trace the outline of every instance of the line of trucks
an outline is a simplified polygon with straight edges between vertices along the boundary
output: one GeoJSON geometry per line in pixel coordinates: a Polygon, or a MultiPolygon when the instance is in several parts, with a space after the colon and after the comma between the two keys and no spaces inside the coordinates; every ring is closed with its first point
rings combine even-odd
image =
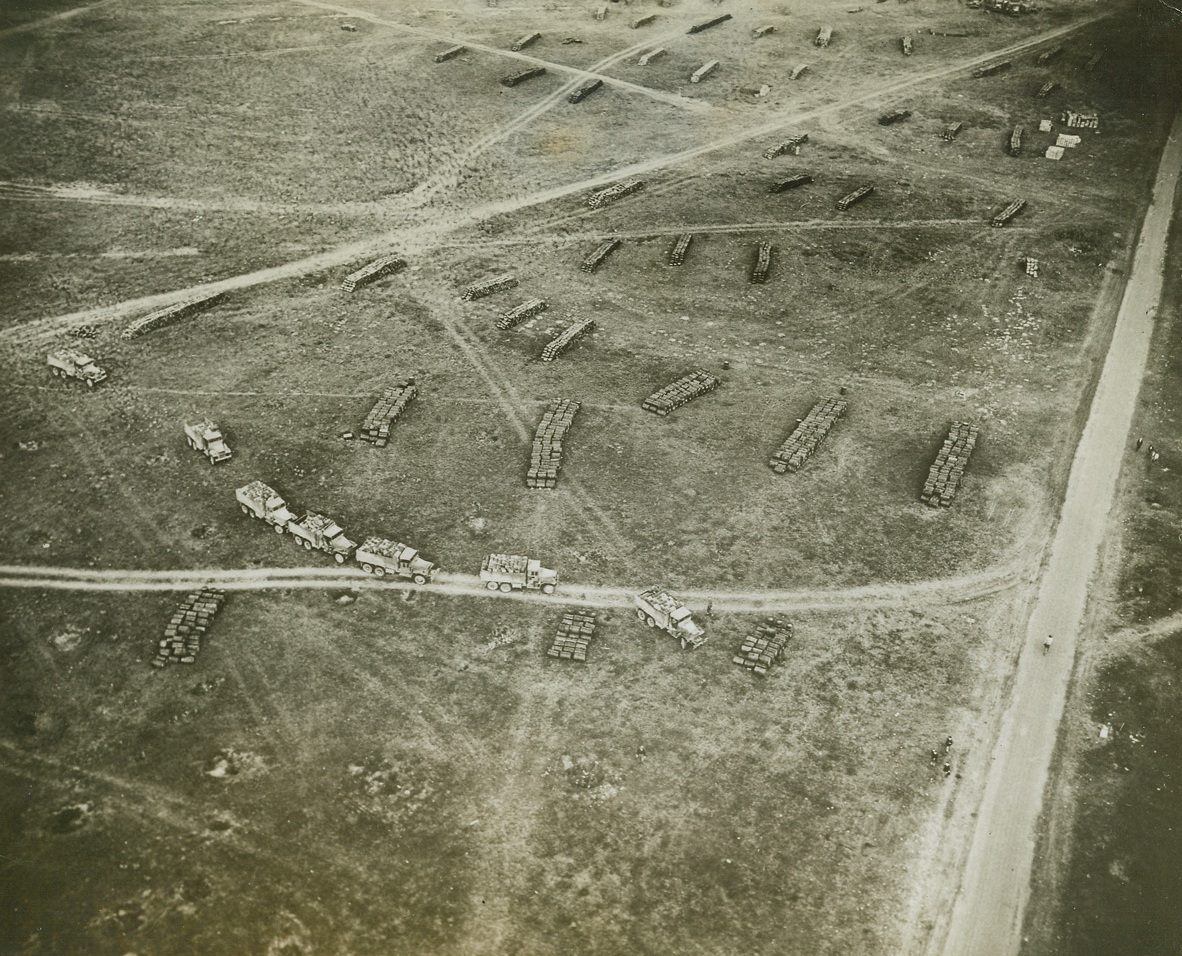
{"type": "MultiPolygon", "coordinates": [[[[331,555],[337,563],[354,562],[366,573],[381,577],[389,573],[423,585],[432,579],[439,567],[420,556],[417,550],[399,542],[372,536],[359,545],[350,539],[339,525],[329,517],[311,511],[297,517],[276,490],[257,480],[236,489],[235,496],[244,515],[269,524],[279,534],[290,534],[297,545],[309,550],[319,550],[331,555]]],[[[705,631],[693,621],[691,610],[662,587],[652,587],[633,597],[638,620],[679,640],[682,649],[699,647],[706,642],[705,631]]],[[[493,553],[483,559],[479,579],[488,590],[508,593],[517,590],[539,590],[545,594],[553,594],[559,581],[557,572],[524,555],[493,553]]]]}

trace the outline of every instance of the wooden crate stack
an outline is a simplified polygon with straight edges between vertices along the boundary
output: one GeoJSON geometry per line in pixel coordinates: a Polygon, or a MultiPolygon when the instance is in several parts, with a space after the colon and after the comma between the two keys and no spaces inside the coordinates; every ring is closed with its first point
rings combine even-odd
{"type": "Polygon", "coordinates": [[[342,290],[351,293],[360,287],[368,284],[383,276],[397,272],[406,266],[406,261],[400,255],[389,255],[374,261],[346,276],[342,283],[342,290]]]}
{"type": "Polygon", "coordinates": [[[796,472],[809,460],[838,419],[845,413],[849,403],[839,398],[828,398],[817,402],[792,433],[771,457],[769,464],[775,473],[796,472]]]}
{"type": "Polygon", "coordinates": [[[842,211],[845,211],[869,195],[874,192],[874,185],[867,184],[859,187],[855,190],[840,199],[837,204],[837,208],[842,211]]]}
{"type": "Polygon", "coordinates": [[[644,189],[646,185],[644,181],[632,179],[624,181],[593,193],[587,201],[587,206],[591,208],[600,208],[633,193],[644,189]]]}
{"type": "Polygon", "coordinates": [[[1064,111],[1061,116],[1061,121],[1069,128],[1081,128],[1098,129],[1099,122],[1097,114],[1085,114],[1072,111],[1064,111]]]}
{"type": "Polygon", "coordinates": [[[511,274],[501,274],[482,281],[466,289],[462,294],[461,298],[466,301],[472,301],[518,286],[518,279],[511,274]]]}
{"type": "Polygon", "coordinates": [[[1039,259],[1032,257],[1023,257],[1022,262],[1026,276],[1039,277],[1039,259]]]}
{"type": "Polygon", "coordinates": [[[165,629],[163,639],[159,641],[157,654],[152,661],[152,666],[161,667],[174,663],[193,664],[200,649],[200,638],[212,624],[215,616],[225,602],[225,590],[206,587],[188,594],[178,607],[165,629]]]}
{"type": "Polygon", "coordinates": [[[718,25],[732,19],[732,14],[727,13],[693,25],[686,31],[690,34],[695,34],[718,25]]]}
{"type": "Polygon", "coordinates": [[[1054,81],[1049,81],[1042,85],[1036,95],[1036,98],[1041,99],[1045,99],[1050,93],[1059,88],[1060,84],[1054,81]]]}
{"type": "Polygon", "coordinates": [[[799,155],[802,145],[807,144],[810,140],[808,134],[799,134],[766,149],[763,154],[765,158],[770,159],[789,152],[793,155],[799,155]]]}
{"type": "Polygon", "coordinates": [[[949,142],[954,141],[963,128],[963,122],[953,122],[946,126],[941,134],[942,139],[949,142]]]}
{"type": "Polygon", "coordinates": [[[786,179],[773,182],[769,188],[770,193],[777,193],[797,188],[806,184],[812,183],[813,179],[812,175],[806,174],[797,174],[786,179]]]}
{"type": "Polygon", "coordinates": [[[622,244],[622,239],[616,237],[606,241],[583,260],[580,267],[582,272],[594,273],[613,251],[622,244]]]}
{"type": "Polygon", "coordinates": [[[386,388],[365,419],[360,428],[359,437],[380,447],[384,447],[388,442],[391,424],[399,418],[409,403],[417,394],[417,387],[413,378],[409,378],[386,388]]]}
{"type": "Polygon", "coordinates": [[[910,36],[903,36],[901,39],[901,47],[903,55],[910,56],[913,54],[913,38],[910,36]]]}
{"type": "Polygon", "coordinates": [[[642,404],[643,409],[665,417],[678,407],[694,399],[711,391],[721,383],[721,379],[713,376],[703,369],[697,369],[649,396],[642,404]]]}
{"type": "Polygon", "coordinates": [[[530,318],[548,309],[548,303],[541,299],[530,299],[503,314],[496,324],[496,328],[506,330],[516,327],[530,318]]]}
{"type": "Polygon", "coordinates": [[[563,398],[552,403],[546,411],[536,431],[531,448],[531,455],[526,477],[526,487],[533,489],[552,489],[556,487],[563,451],[563,439],[580,407],[580,402],[563,398]]]}
{"type": "Polygon", "coordinates": [[[892,110],[879,116],[878,121],[879,125],[891,125],[901,121],[911,116],[911,110],[901,108],[892,110]]]}
{"type": "Polygon", "coordinates": [[[958,489],[959,484],[978,437],[978,427],[964,422],[954,422],[930,470],[920,496],[922,501],[932,507],[949,506],[958,489]]]}
{"type": "Polygon", "coordinates": [[[512,51],[517,52],[531,45],[541,38],[542,34],[539,32],[533,32],[517,39],[511,46],[512,51]]]}
{"type": "Polygon", "coordinates": [[[1063,46],[1058,46],[1044,52],[1038,56],[1036,61],[1037,65],[1042,66],[1046,65],[1063,53],[1063,46]]]}
{"type": "Polygon", "coordinates": [[[541,361],[550,362],[569,349],[579,340],[595,328],[596,324],[594,319],[588,319],[573,324],[567,328],[558,336],[546,345],[541,354],[541,361]]]}
{"type": "Polygon", "coordinates": [[[975,78],[982,78],[1002,73],[1011,69],[1012,65],[1010,61],[1003,61],[980,67],[972,71],[971,75],[975,78]]]}
{"type": "Polygon", "coordinates": [[[542,67],[536,67],[513,74],[507,75],[500,80],[501,84],[508,87],[514,87],[529,80],[546,74],[546,69],[542,67]]]}
{"type": "Polygon", "coordinates": [[[1017,124],[1012,130],[1006,147],[1009,154],[1016,157],[1021,155],[1023,144],[1023,138],[1025,134],[1025,126],[1021,124],[1017,124]]]}
{"type": "Polygon", "coordinates": [[[769,242],[762,242],[757,247],[755,259],[749,278],[750,283],[765,284],[769,275],[772,261],[774,246],[769,242]]]}
{"type": "Polygon", "coordinates": [[[636,29],[652,23],[656,20],[656,14],[648,14],[634,19],[631,24],[631,28],[636,29]]]}
{"type": "Polygon", "coordinates": [[[205,310],[222,300],[225,296],[224,291],[184,301],[156,311],[133,322],[122,331],[122,338],[129,339],[144,334],[205,310]]]}
{"type": "Polygon", "coordinates": [[[644,66],[655,59],[666,54],[667,52],[666,48],[655,48],[642,55],[637,61],[638,65],[644,66]]]}
{"type": "Polygon", "coordinates": [[[757,39],[775,32],[775,25],[766,25],[753,29],[753,37],[757,39]]]}
{"type": "Polygon", "coordinates": [[[570,611],[564,613],[552,645],[547,652],[547,656],[563,660],[571,660],[585,663],[590,642],[593,636],[596,623],[595,613],[584,611],[570,611]]]}
{"type": "Polygon", "coordinates": [[[571,103],[578,103],[603,86],[603,79],[594,79],[579,87],[568,95],[568,101],[571,103]]]}
{"type": "Polygon", "coordinates": [[[96,338],[99,333],[99,329],[97,325],[89,324],[84,324],[68,330],[67,334],[74,338],[91,339],[96,338]]]}
{"type": "Polygon", "coordinates": [[[461,44],[449,48],[435,55],[434,60],[437,63],[445,62],[465,52],[467,48],[461,44]]]}
{"type": "Polygon", "coordinates": [[[678,237],[668,254],[668,264],[671,266],[681,266],[684,262],[689,248],[694,238],[693,233],[687,233],[678,237]]]}
{"type": "Polygon", "coordinates": [[[809,64],[800,64],[794,67],[791,72],[789,78],[794,81],[800,78],[805,72],[809,70],[809,64]]]}
{"type": "Polygon", "coordinates": [[[732,658],[733,662],[753,671],[764,676],[770,668],[782,655],[786,645],[793,635],[793,625],[778,618],[769,617],[759,624],[752,633],[744,639],[739,653],[732,658]]]}
{"type": "Polygon", "coordinates": [[[831,41],[833,31],[831,26],[827,25],[820,28],[816,37],[814,40],[814,44],[819,47],[827,47],[831,41]]]}
{"type": "Polygon", "coordinates": [[[690,79],[691,83],[698,83],[713,73],[719,67],[719,60],[713,60],[707,62],[692,73],[690,79]]]}
{"type": "Polygon", "coordinates": [[[992,226],[997,227],[1003,227],[1011,220],[1026,206],[1026,199],[1014,199],[1000,212],[993,217],[991,221],[992,226]]]}

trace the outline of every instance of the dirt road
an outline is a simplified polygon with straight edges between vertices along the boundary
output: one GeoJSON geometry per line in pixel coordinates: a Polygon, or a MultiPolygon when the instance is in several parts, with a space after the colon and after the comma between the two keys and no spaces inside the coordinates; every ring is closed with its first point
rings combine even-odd
{"type": "Polygon", "coordinates": [[[1087,421],[1074,459],[1061,515],[1014,678],[1009,707],[1002,720],[954,906],[949,911],[930,913],[934,926],[925,951],[950,956],[1002,956],[1019,953],[1023,915],[1028,899],[1037,823],[1072,669],[1077,636],[1124,456],[1129,449],[1130,427],[1148,356],[1156,309],[1161,295],[1165,250],[1182,163],[1182,115],[1179,111],[1162,157],[1152,201],[1143,227],[1111,343],[1087,421]],[[1048,635],[1055,636],[1049,652],[1042,645],[1048,635]]]}

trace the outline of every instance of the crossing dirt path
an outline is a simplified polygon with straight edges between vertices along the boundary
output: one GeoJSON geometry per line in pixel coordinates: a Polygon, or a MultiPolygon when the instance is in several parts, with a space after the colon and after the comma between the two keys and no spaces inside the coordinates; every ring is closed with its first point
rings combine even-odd
{"type": "Polygon", "coordinates": [[[1182,110],[1177,114],[1161,160],[1151,203],[1144,222],[1110,346],[1073,464],[1061,513],[1012,684],[1009,707],[1002,719],[958,885],[944,891],[934,884],[926,894],[932,931],[923,952],[948,956],[1005,956],[1019,953],[1023,917],[1029,894],[1037,825],[1073,666],[1077,633],[1082,622],[1091,579],[1105,533],[1147,359],[1163,280],[1164,257],[1182,165],[1182,110]],[[1051,650],[1044,650],[1043,642],[1048,635],[1055,637],[1051,650]]]}

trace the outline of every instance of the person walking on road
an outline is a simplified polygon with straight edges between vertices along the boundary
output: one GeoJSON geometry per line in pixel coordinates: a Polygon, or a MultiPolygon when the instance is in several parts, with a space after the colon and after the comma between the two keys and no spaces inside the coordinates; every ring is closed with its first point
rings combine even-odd
{"type": "Polygon", "coordinates": [[[1044,651],[1045,655],[1051,648],[1054,640],[1053,635],[1048,635],[1043,643],[1044,651]]]}

